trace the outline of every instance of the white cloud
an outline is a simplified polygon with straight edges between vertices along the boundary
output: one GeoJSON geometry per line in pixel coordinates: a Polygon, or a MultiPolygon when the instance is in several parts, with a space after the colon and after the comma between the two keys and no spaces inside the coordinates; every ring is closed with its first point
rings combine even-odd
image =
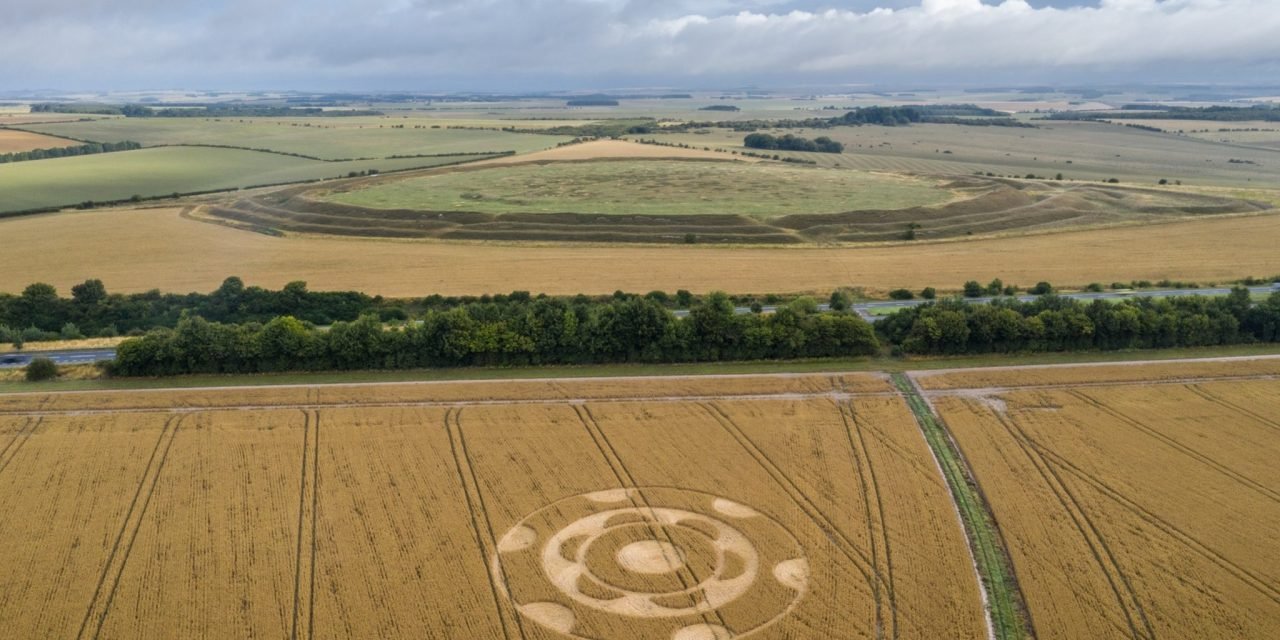
{"type": "Polygon", "coordinates": [[[293,79],[288,84],[375,77],[427,83],[437,77],[668,78],[672,80],[787,76],[798,73],[844,80],[865,75],[953,74],[957,80],[981,80],[985,73],[1127,72],[1137,77],[1149,69],[1192,68],[1205,80],[1252,65],[1273,69],[1280,64],[1280,15],[1275,0],[1102,0],[1082,6],[1045,7],[1044,1],[1010,0],[885,0],[856,3],[858,9],[836,8],[815,0],[389,0],[373,3],[309,0],[196,2],[176,0],[158,12],[156,0],[134,0],[133,4],[94,0],[77,5],[69,0],[15,0],[15,19],[0,21],[0,82],[48,87],[81,78],[162,79],[293,79]]]}

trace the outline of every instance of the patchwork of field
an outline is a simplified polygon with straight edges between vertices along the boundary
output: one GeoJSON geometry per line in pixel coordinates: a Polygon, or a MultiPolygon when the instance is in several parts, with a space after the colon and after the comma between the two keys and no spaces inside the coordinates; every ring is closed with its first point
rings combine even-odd
{"type": "Polygon", "coordinates": [[[39,149],[59,148],[78,145],[79,142],[62,138],[16,130],[0,129],[0,154],[14,153],[39,149]]]}
{"type": "Polygon", "coordinates": [[[570,139],[566,137],[484,130],[454,129],[408,120],[381,117],[360,119],[356,122],[346,122],[347,118],[204,119],[200,118],[118,118],[23,127],[34,131],[102,142],[135,141],[147,146],[192,144],[225,145],[297,154],[328,160],[341,160],[409,155],[497,152],[529,152],[548,148],[570,139]]]}
{"type": "Polygon", "coordinates": [[[0,220],[0,234],[7,242],[0,256],[0,291],[20,292],[31,282],[49,282],[63,292],[88,278],[101,278],[112,292],[213,291],[231,274],[254,285],[278,288],[293,280],[306,280],[313,290],[355,290],[388,296],[459,295],[520,290],[558,294],[607,294],[619,289],[637,292],[667,290],[757,292],[829,292],[835,282],[882,292],[898,287],[951,289],[970,279],[986,280],[995,277],[1024,287],[1045,279],[1061,287],[1133,279],[1221,282],[1276,272],[1275,238],[1280,237],[1280,216],[1265,215],[971,241],[837,248],[813,247],[793,248],[519,245],[395,241],[324,237],[274,237],[186,219],[174,207],[71,212],[0,220]],[[121,259],[118,247],[129,247],[128,260],[121,259]]]}
{"type": "Polygon", "coordinates": [[[1267,360],[993,370],[919,377],[929,399],[949,428],[998,521],[1038,638],[1274,638],[1280,633],[1280,482],[1274,464],[1280,449],[1280,360],[1267,360]]]}
{"type": "Polygon", "coordinates": [[[385,171],[434,166],[475,160],[485,156],[450,156],[334,162],[325,162],[277,154],[234,149],[191,147],[164,147],[8,164],[0,174],[0,212],[75,205],[85,201],[108,201],[128,199],[135,195],[148,197],[190,192],[339,177],[371,169],[385,171]]]}
{"type": "MultiPolygon", "coordinates": [[[[927,173],[972,174],[978,171],[1018,176],[1032,173],[1053,179],[1060,172],[1068,179],[1095,181],[1116,178],[1125,183],[1153,184],[1162,179],[1198,185],[1275,185],[1276,151],[1228,144],[1193,137],[1151,132],[1107,123],[1034,121],[1039,128],[984,127],[935,124],[920,124],[907,127],[842,127],[818,130],[780,130],[775,132],[811,137],[825,135],[845,144],[844,154],[781,152],[777,154],[811,160],[825,166],[864,170],[927,173]]],[[[723,129],[707,129],[706,133],[646,134],[632,137],[742,152],[744,133],[723,129]]],[[[1234,123],[1202,123],[1213,129],[1234,123]]]]}
{"type": "Polygon", "coordinates": [[[955,508],[913,416],[882,376],[853,374],[841,376],[783,376],[381,385],[118,393],[3,396],[0,426],[0,565],[0,623],[12,637],[123,637],[637,638],[985,638],[986,626],[978,583],[955,508]]]}

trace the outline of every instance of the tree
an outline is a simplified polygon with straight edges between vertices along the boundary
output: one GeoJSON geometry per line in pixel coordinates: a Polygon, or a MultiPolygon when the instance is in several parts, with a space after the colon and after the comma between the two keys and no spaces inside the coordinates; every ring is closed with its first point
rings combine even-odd
{"type": "Polygon", "coordinates": [[[36,382],[50,380],[56,378],[59,374],[58,367],[51,359],[43,357],[37,357],[32,360],[26,368],[25,375],[26,380],[30,382],[36,382]]]}
{"type": "Polygon", "coordinates": [[[829,306],[832,311],[847,311],[851,302],[851,298],[848,293],[842,290],[836,290],[832,292],[829,301],[829,306]]]}
{"type": "Polygon", "coordinates": [[[985,290],[986,295],[991,296],[996,296],[1000,295],[1003,289],[1004,285],[1001,279],[995,277],[987,286],[985,290]]]}
{"type": "Polygon", "coordinates": [[[1033,295],[1045,295],[1053,293],[1054,289],[1050,283],[1044,281],[1040,281],[1028,291],[1033,295]]]}
{"type": "Polygon", "coordinates": [[[84,306],[89,306],[97,304],[107,297],[107,292],[105,286],[101,280],[97,279],[90,279],[72,287],[71,290],[73,300],[76,304],[84,306]]]}
{"type": "Polygon", "coordinates": [[[910,290],[903,288],[891,290],[889,293],[889,298],[896,300],[910,300],[914,298],[914,294],[910,290]]]}
{"type": "Polygon", "coordinates": [[[963,293],[965,297],[975,298],[983,296],[984,289],[980,283],[974,280],[970,280],[963,284],[963,293]]]}
{"type": "Polygon", "coordinates": [[[936,298],[936,289],[933,287],[925,287],[921,292],[921,298],[928,300],[932,300],[936,298]]]}

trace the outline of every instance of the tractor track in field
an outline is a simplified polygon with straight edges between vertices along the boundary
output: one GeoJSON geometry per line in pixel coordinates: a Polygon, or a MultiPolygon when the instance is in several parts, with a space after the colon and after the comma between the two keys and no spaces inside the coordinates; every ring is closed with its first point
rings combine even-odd
{"type": "MultiPolygon", "coordinates": [[[[867,595],[874,598],[880,593],[879,587],[888,588],[887,583],[872,558],[851,541],[805,494],[760,447],[750,439],[736,422],[712,402],[700,403],[703,408],[747,453],[821,531],[828,540],[848,559],[864,578],[867,584],[867,595]]],[[[877,622],[881,604],[877,598],[877,622]]]]}
{"type": "Polygon", "coordinates": [[[511,593],[507,574],[501,563],[497,563],[497,573],[490,568],[491,559],[496,558],[498,551],[498,539],[492,525],[474,467],[467,446],[460,419],[462,408],[446,410],[444,424],[449,440],[451,452],[471,517],[471,529],[478,548],[482,554],[482,565],[487,576],[493,602],[499,618],[505,640],[512,640],[513,635],[523,640],[527,637],[520,613],[512,608],[501,593],[511,593]],[[513,619],[513,623],[507,621],[513,619]]]}
{"type": "Polygon", "coordinates": [[[996,420],[1024,454],[1062,509],[1070,518],[1074,527],[1088,547],[1099,569],[1107,581],[1125,618],[1132,638],[1154,640],[1156,636],[1145,610],[1132,585],[1131,579],[1121,566],[1116,556],[1095,522],[1079,499],[1055,468],[1031,444],[1029,438],[1023,429],[998,412],[992,412],[996,420]]]}

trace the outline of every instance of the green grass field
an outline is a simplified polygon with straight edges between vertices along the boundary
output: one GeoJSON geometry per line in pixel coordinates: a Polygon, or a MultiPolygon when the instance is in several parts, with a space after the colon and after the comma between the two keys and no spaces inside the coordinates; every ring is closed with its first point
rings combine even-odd
{"type": "Polygon", "coordinates": [[[190,147],[166,147],[9,164],[0,169],[0,212],[77,204],[86,200],[105,201],[126,199],[136,195],[146,197],[188,192],[337,177],[373,168],[383,171],[441,165],[475,158],[465,156],[338,162],[324,162],[274,154],[230,149],[190,147]]]}
{"type": "MultiPolygon", "coordinates": [[[[779,152],[779,154],[816,161],[823,166],[867,170],[967,174],[982,171],[1021,176],[1032,173],[1050,178],[1061,172],[1068,179],[1095,181],[1115,177],[1127,184],[1155,184],[1159,179],[1180,180],[1189,185],[1276,186],[1276,152],[1191,137],[1149,132],[1105,123],[1037,121],[1038,129],[927,124],[904,127],[842,127],[820,130],[786,130],[781,132],[810,137],[825,135],[846,144],[845,154],[779,152]],[[1255,164],[1231,163],[1231,159],[1251,161],[1255,164]]],[[[710,129],[703,133],[648,134],[631,137],[741,152],[744,133],[723,129],[710,129]]]]}
{"type": "Polygon", "coordinates": [[[926,180],[862,172],[835,171],[813,167],[704,161],[638,160],[499,167],[388,181],[354,191],[329,193],[327,200],[370,208],[446,211],[676,215],[691,214],[739,214],[762,218],[793,213],[830,213],[868,209],[895,209],[941,203],[950,200],[954,194],[926,180]]]}
{"type": "Polygon", "coordinates": [[[115,118],[86,122],[75,122],[29,126],[32,131],[101,142],[134,141],[147,146],[187,144],[227,145],[299,154],[328,160],[366,158],[385,158],[395,155],[445,154],[514,151],[520,153],[550,148],[570,138],[532,134],[518,134],[499,131],[447,129],[445,121],[426,121],[414,118],[355,117],[347,118],[204,119],[200,118],[115,118]]]}

